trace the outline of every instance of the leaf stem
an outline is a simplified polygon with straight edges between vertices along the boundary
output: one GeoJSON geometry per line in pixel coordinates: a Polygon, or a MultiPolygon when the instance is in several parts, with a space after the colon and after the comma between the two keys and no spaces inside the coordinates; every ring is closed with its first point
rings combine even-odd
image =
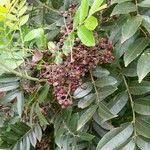
{"type": "Polygon", "coordinates": [[[99,104],[99,95],[98,91],[96,87],[95,81],[92,74],[92,70],[90,70],[90,74],[91,80],[95,90],[96,96],[97,104],[99,104]]]}
{"type": "Polygon", "coordinates": [[[128,93],[131,105],[132,110],[133,122],[132,120],[134,127],[134,136],[135,138],[137,134],[136,133],[135,124],[135,120],[136,120],[134,108],[133,104],[134,104],[132,96],[130,92],[130,90],[126,79],[124,75],[122,73],[122,75],[124,82],[125,85],[128,93]]]}
{"type": "Polygon", "coordinates": [[[60,14],[60,12],[50,7],[45,4],[44,4],[38,0],[35,0],[37,3],[50,10],[56,13],[60,14]]]}
{"type": "Polygon", "coordinates": [[[20,77],[23,78],[34,81],[40,82],[44,82],[46,80],[44,79],[38,80],[40,79],[36,78],[26,75],[20,73],[12,69],[5,64],[0,61],[0,65],[5,71],[9,71],[11,73],[15,74],[15,75],[20,77]]]}

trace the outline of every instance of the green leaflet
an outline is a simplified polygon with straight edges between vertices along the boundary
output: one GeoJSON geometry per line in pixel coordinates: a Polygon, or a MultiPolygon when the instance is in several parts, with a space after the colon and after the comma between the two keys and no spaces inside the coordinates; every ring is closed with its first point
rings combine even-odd
{"type": "Polygon", "coordinates": [[[97,18],[93,17],[95,16],[91,16],[85,20],[85,24],[84,24],[86,28],[90,30],[94,30],[98,25],[98,21],[97,18]]]}
{"type": "Polygon", "coordinates": [[[141,83],[143,79],[150,71],[150,61],[149,63],[150,57],[150,49],[148,49],[144,51],[140,57],[137,64],[137,73],[139,81],[139,83],[141,83]]]}
{"type": "Polygon", "coordinates": [[[94,105],[92,106],[83,113],[80,117],[78,121],[77,130],[79,130],[91,119],[95,112],[98,106],[94,105]]]}
{"type": "Polygon", "coordinates": [[[150,1],[148,0],[144,0],[138,4],[138,6],[143,7],[150,8],[150,1]]]}
{"type": "Polygon", "coordinates": [[[84,21],[88,14],[89,8],[89,0],[82,0],[81,3],[79,10],[80,11],[79,16],[80,25],[83,21],[84,21]]]}
{"type": "Polygon", "coordinates": [[[134,100],[134,108],[135,112],[136,112],[142,115],[150,115],[150,100],[149,99],[150,97],[145,97],[138,99],[134,100]]]}
{"type": "Polygon", "coordinates": [[[132,134],[133,132],[133,126],[130,124],[123,124],[125,125],[120,126],[122,127],[116,128],[110,131],[106,134],[104,136],[99,142],[97,146],[96,150],[102,150],[111,149],[109,148],[113,149],[116,148],[126,141],[132,134]]]}
{"type": "Polygon", "coordinates": [[[148,16],[143,16],[143,20],[142,24],[149,33],[150,33],[150,17],[148,16]]]}
{"type": "Polygon", "coordinates": [[[114,8],[111,14],[111,16],[121,14],[125,14],[136,11],[136,5],[134,3],[130,2],[122,2],[124,3],[117,4],[114,8]]]}
{"type": "Polygon", "coordinates": [[[132,17],[129,19],[127,21],[123,26],[122,29],[122,38],[121,43],[125,42],[125,41],[134,35],[137,31],[142,22],[142,17],[140,15],[136,15],[138,16],[132,17]]]}
{"type": "Polygon", "coordinates": [[[140,38],[136,40],[127,50],[124,55],[124,59],[125,67],[127,67],[133,60],[137,58],[148,45],[149,43],[149,39],[145,38],[140,38]]]}
{"type": "Polygon", "coordinates": [[[77,34],[83,44],[90,47],[91,46],[95,46],[95,41],[94,37],[93,32],[89,30],[84,26],[82,25],[83,26],[79,26],[77,32],[77,34]]]}

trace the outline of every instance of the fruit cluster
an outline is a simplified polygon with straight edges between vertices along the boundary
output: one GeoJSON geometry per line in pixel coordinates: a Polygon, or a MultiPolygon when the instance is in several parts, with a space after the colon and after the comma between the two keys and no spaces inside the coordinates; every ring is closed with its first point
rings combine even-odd
{"type": "MultiPolygon", "coordinates": [[[[71,105],[73,99],[72,95],[75,90],[82,84],[82,79],[89,70],[93,69],[99,64],[107,63],[113,60],[114,58],[112,54],[112,44],[107,41],[109,40],[105,39],[100,39],[94,47],[88,47],[82,44],[79,38],[76,38],[72,50],[73,51],[68,54],[68,56],[63,56],[63,60],[61,64],[60,65],[54,64],[44,64],[42,72],[41,77],[47,79],[51,85],[53,85],[54,90],[53,90],[58,102],[62,107],[63,108],[65,108],[71,105]]],[[[60,50],[63,45],[65,38],[72,30],[72,22],[71,15],[75,10],[76,5],[71,5],[68,11],[67,11],[62,14],[65,20],[65,24],[66,25],[61,28],[61,34],[62,34],[60,38],[57,42],[57,46],[60,50]]]]}
{"type": "Polygon", "coordinates": [[[100,40],[98,44],[94,47],[87,47],[81,44],[79,40],[77,39],[73,48],[72,51],[73,62],[71,62],[71,54],[67,55],[69,56],[64,56],[63,61],[60,65],[54,64],[45,64],[43,69],[42,78],[46,78],[49,82],[49,83],[53,85],[54,89],[54,95],[55,95],[59,103],[64,109],[72,104],[72,95],[73,93],[82,82],[82,77],[92,69],[93,69],[99,64],[107,63],[113,60],[114,58],[112,54],[112,44],[108,43],[108,39],[104,39],[100,40]]]}

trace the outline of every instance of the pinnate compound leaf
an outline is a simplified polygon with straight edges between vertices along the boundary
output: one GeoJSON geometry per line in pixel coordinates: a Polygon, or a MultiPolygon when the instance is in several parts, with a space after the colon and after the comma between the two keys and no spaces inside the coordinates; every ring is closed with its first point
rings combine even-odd
{"type": "Polygon", "coordinates": [[[150,122],[147,121],[139,118],[136,118],[136,124],[135,122],[136,130],[138,133],[139,134],[145,137],[145,138],[149,138],[150,140],[150,131],[149,133],[150,129],[150,122]]]}
{"type": "Polygon", "coordinates": [[[83,44],[90,47],[91,46],[95,46],[95,39],[92,31],[88,30],[86,27],[82,25],[83,26],[78,27],[77,34],[83,44]]]}
{"type": "Polygon", "coordinates": [[[132,124],[127,124],[129,123],[125,124],[124,124],[120,127],[114,129],[109,132],[103,136],[103,137],[99,142],[97,146],[96,150],[108,150],[106,149],[112,150],[116,148],[122,144],[131,136],[133,132],[133,128],[132,124]]]}
{"type": "Polygon", "coordinates": [[[136,11],[136,5],[134,3],[130,2],[125,2],[123,3],[117,4],[114,8],[112,14],[111,12],[111,16],[121,14],[128,14],[128,13],[136,11]]]}
{"type": "Polygon", "coordinates": [[[136,99],[134,102],[134,108],[135,112],[136,112],[142,115],[150,115],[150,97],[142,97],[144,98],[136,99]]]}
{"type": "Polygon", "coordinates": [[[96,110],[98,106],[94,105],[92,106],[88,109],[81,115],[79,120],[78,121],[77,130],[80,130],[92,117],[96,111],[96,110]]]}
{"type": "Polygon", "coordinates": [[[139,15],[132,17],[129,19],[127,21],[123,26],[122,29],[122,42],[121,40],[122,44],[124,42],[134,35],[137,31],[142,22],[142,17],[139,15]]]}
{"type": "Polygon", "coordinates": [[[142,150],[149,150],[150,146],[150,139],[145,138],[141,136],[138,136],[136,141],[138,142],[136,142],[138,147],[142,150]]]}
{"type": "Polygon", "coordinates": [[[142,24],[149,33],[150,33],[150,17],[148,16],[143,16],[143,20],[142,24]]]}
{"type": "Polygon", "coordinates": [[[149,62],[150,58],[150,48],[146,50],[145,49],[145,53],[144,51],[138,61],[137,67],[137,71],[139,82],[140,84],[141,82],[146,75],[150,72],[150,60],[149,62]]]}
{"type": "Polygon", "coordinates": [[[140,38],[136,40],[128,49],[125,53],[124,55],[124,59],[125,67],[127,67],[133,60],[137,58],[148,45],[150,41],[148,40],[150,39],[144,38],[140,38]]]}
{"type": "Polygon", "coordinates": [[[132,81],[129,85],[130,90],[131,94],[136,95],[140,95],[145,94],[150,92],[150,82],[146,81],[141,81],[143,82],[139,84],[137,81],[132,81]]]}
{"type": "Polygon", "coordinates": [[[91,16],[85,20],[85,24],[84,24],[86,28],[90,30],[94,30],[98,25],[98,21],[97,18],[93,17],[95,16],[91,16]]]}
{"type": "Polygon", "coordinates": [[[137,5],[141,7],[146,7],[150,8],[150,1],[148,0],[144,0],[137,5]]]}

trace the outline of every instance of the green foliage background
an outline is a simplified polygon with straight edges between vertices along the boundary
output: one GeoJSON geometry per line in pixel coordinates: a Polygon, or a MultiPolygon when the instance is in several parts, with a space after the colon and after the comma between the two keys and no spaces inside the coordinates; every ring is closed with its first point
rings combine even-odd
{"type": "MultiPolygon", "coordinates": [[[[149,150],[150,146],[150,52],[150,0],[89,0],[76,1],[68,0],[11,0],[4,0],[0,2],[0,83],[0,93],[5,93],[0,99],[0,149],[25,150],[36,149],[36,143],[41,141],[44,130],[49,126],[53,126],[53,130],[48,131],[54,133],[50,139],[53,141],[52,149],[61,150],[133,150],[137,149],[145,150],[149,150]],[[75,91],[73,96],[75,100],[72,107],[63,110],[59,108],[51,94],[51,88],[45,81],[35,78],[31,70],[26,66],[25,61],[31,58],[33,49],[37,49],[42,52],[52,46],[51,43],[59,34],[60,28],[64,23],[63,18],[60,14],[60,10],[67,10],[69,5],[73,2],[79,4],[81,8],[78,15],[80,16],[79,23],[76,23],[77,33],[83,43],[88,46],[93,46],[95,42],[93,37],[95,32],[101,37],[106,37],[112,42],[114,47],[113,51],[115,58],[114,63],[98,66],[92,73],[90,71],[91,79],[85,79],[85,83],[75,91]],[[36,91],[33,90],[31,95],[27,95],[23,90],[24,86],[32,83],[33,81],[38,87],[36,91]],[[89,14],[97,19],[91,18],[85,22],[86,29],[77,25],[83,23],[88,14],[89,7],[91,8],[89,14]],[[47,105],[45,113],[43,111],[43,105],[47,105]],[[100,6],[106,8],[104,9],[99,9],[100,6]]],[[[59,54],[56,54],[58,63],[60,61],[59,54]]],[[[64,48],[64,54],[68,53],[64,48]]]]}

